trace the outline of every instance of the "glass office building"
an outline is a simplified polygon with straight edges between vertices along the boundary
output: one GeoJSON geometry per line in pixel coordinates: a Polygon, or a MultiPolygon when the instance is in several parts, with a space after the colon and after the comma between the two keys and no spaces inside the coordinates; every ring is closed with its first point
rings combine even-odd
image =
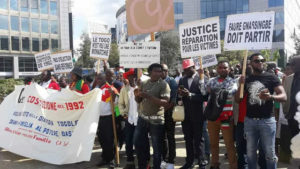
{"type": "Polygon", "coordinates": [[[17,78],[24,76],[37,75],[37,68],[35,63],[34,54],[43,50],[51,49],[51,51],[66,50],[70,50],[69,33],[69,14],[70,10],[69,6],[70,2],[69,0],[0,0],[0,74],[0,78],[12,77],[17,78]],[[61,22],[66,21],[68,22],[61,22]]]}

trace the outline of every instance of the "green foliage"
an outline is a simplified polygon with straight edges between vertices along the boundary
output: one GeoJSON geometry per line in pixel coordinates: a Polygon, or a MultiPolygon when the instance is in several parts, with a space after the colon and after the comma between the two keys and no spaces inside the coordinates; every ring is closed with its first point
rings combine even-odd
{"type": "MultiPolygon", "coordinates": [[[[225,60],[229,62],[231,66],[233,66],[237,64],[242,62],[244,57],[246,53],[245,50],[229,51],[224,51],[224,42],[225,41],[221,40],[221,54],[216,55],[218,59],[218,61],[225,60]]],[[[249,56],[250,52],[249,54],[249,51],[247,55],[249,56]]]]}
{"type": "Polygon", "coordinates": [[[264,57],[266,60],[267,61],[276,61],[280,58],[280,54],[278,49],[274,51],[270,50],[261,50],[260,52],[264,57]]]}
{"type": "Polygon", "coordinates": [[[96,59],[90,57],[91,38],[90,40],[88,33],[84,32],[83,32],[80,38],[81,39],[80,48],[78,50],[80,56],[75,64],[75,66],[87,68],[93,68],[96,61],[96,59]]]}
{"type": "MultiPolygon", "coordinates": [[[[291,36],[294,41],[295,45],[295,49],[296,51],[295,55],[300,55],[300,34],[296,34],[296,31],[295,31],[292,36],[291,36]]],[[[300,24],[298,27],[298,30],[300,30],[300,24]]]]}
{"type": "Polygon", "coordinates": [[[173,69],[176,68],[177,60],[181,60],[180,49],[179,38],[178,33],[175,33],[170,31],[168,32],[161,32],[160,43],[160,62],[168,65],[169,69],[173,69]]]}
{"type": "Polygon", "coordinates": [[[115,67],[119,65],[119,54],[118,47],[117,43],[112,43],[111,46],[110,53],[108,61],[111,67],[115,67]]]}
{"type": "Polygon", "coordinates": [[[4,98],[5,97],[9,94],[14,90],[14,86],[17,85],[24,85],[23,80],[19,79],[0,79],[0,104],[4,98]]]}

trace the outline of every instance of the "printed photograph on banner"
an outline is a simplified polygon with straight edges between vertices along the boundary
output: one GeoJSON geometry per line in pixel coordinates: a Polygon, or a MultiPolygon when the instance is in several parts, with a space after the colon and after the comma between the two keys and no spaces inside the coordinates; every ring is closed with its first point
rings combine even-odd
{"type": "Polygon", "coordinates": [[[52,61],[51,58],[51,54],[50,50],[46,50],[35,54],[35,59],[38,71],[44,71],[42,70],[52,69],[53,67],[52,61]]]}
{"type": "Polygon", "coordinates": [[[119,46],[120,60],[120,66],[126,68],[148,68],[148,66],[154,63],[160,63],[160,42],[158,41],[152,41],[154,42],[133,43],[130,42],[125,44],[120,44],[119,46]]]}
{"type": "Polygon", "coordinates": [[[110,52],[111,42],[111,34],[101,34],[93,33],[92,36],[91,42],[90,57],[92,57],[94,58],[108,60],[110,52]]]}
{"type": "Polygon", "coordinates": [[[133,35],[142,34],[161,31],[165,31],[169,30],[174,29],[174,15],[173,0],[165,0],[157,1],[149,3],[149,1],[145,0],[127,0],[126,3],[126,13],[128,28],[128,35],[133,35]]]}
{"type": "Polygon", "coordinates": [[[181,24],[179,26],[180,47],[181,53],[181,57],[184,58],[192,57],[209,55],[222,53],[221,52],[220,37],[220,30],[219,17],[212,17],[214,18],[209,18],[190,22],[181,24]]]}
{"type": "Polygon", "coordinates": [[[67,73],[71,72],[74,66],[73,63],[72,56],[72,52],[70,51],[64,51],[60,52],[51,54],[51,56],[54,68],[54,72],[57,73],[67,73]]]}
{"type": "MultiPolygon", "coordinates": [[[[203,69],[209,67],[216,65],[217,65],[218,61],[217,60],[216,55],[208,55],[201,57],[202,59],[202,67],[203,69]]],[[[199,57],[193,57],[193,60],[195,65],[195,69],[198,70],[200,68],[199,57]]]]}
{"type": "Polygon", "coordinates": [[[227,18],[225,30],[224,45],[224,51],[235,50],[249,50],[272,49],[272,43],[274,24],[274,18],[275,12],[271,11],[269,12],[257,12],[244,14],[228,15],[227,18]]]}

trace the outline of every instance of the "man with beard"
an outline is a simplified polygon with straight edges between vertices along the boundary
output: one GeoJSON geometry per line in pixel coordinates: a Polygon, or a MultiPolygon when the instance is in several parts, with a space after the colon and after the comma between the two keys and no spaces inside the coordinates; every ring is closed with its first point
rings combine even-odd
{"type": "MultiPolygon", "coordinates": [[[[265,61],[264,57],[260,53],[256,53],[250,56],[250,63],[253,70],[253,74],[246,78],[246,81],[244,76],[241,76],[240,83],[245,83],[245,91],[247,95],[247,111],[245,120],[244,127],[247,143],[247,151],[248,169],[256,169],[257,165],[257,155],[258,143],[260,142],[264,151],[266,160],[267,168],[270,169],[277,169],[277,157],[275,153],[275,145],[276,123],[273,110],[273,105],[274,101],[281,102],[286,101],[286,94],[282,86],[278,77],[263,70],[263,64],[265,61]]],[[[236,95],[240,95],[240,87],[236,95]]]]}

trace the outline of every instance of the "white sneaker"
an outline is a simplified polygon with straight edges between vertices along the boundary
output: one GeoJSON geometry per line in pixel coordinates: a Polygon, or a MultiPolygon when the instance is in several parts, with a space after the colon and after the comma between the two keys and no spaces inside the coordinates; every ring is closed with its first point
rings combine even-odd
{"type": "Polygon", "coordinates": [[[167,163],[164,161],[162,161],[160,167],[162,169],[166,169],[167,167],[167,163]]]}
{"type": "Polygon", "coordinates": [[[170,163],[167,163],[167,165],[166,169],[174,169],[174,164],[170,163]]]}

